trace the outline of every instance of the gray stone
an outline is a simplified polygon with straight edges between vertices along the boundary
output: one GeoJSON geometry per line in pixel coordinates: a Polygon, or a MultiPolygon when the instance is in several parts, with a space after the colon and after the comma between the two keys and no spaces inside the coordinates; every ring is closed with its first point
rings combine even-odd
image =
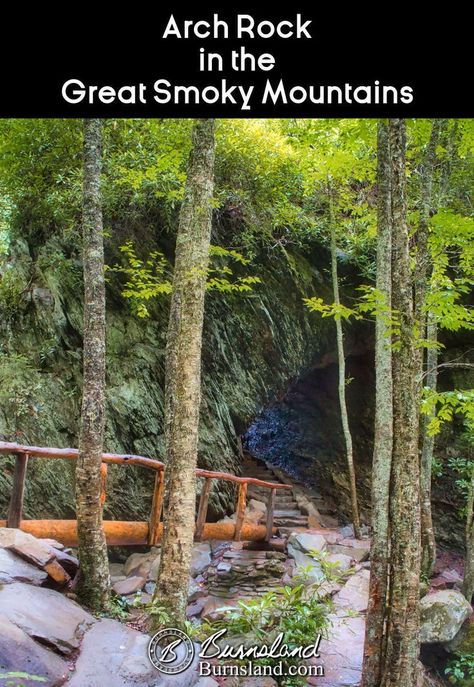
{"type": "Polygon", "coordinates": [[[147,582],[145,585],[144,589],[147,594],[153,595],[156,588],[156,583],[152,582],[147,582]]]}
{"type": "Polygon", "coordinates": [[[26,582],[33,585],[40,585],[46,580],[48,576],[46,572],[31,564],[23,560],[7,549],[0,548],[0,584],[9,584],[15,581],[22,582],[26,582]]]}
{"type": "Polygon", "coordinates": [[[339,544],[332,544],[328,546],[329,552],[337,554],[346,555],[350,557],[354,560],[358,562],[366,561],[369,557],[370,551],[367,547],[357,548],[343,545],[339,544]]]}
{"type": "Polygon", "coordinates": [[[295,548],[290,544],[288,544],[288,554],[295,562],[295,566],[294,576],[301,575],[307,578],[309,583],[319,583],[324,581],[325,577],[320,564],[312,558],[308,556],[299,549],[295,548]],[[308,568],[310,565],[310,569],[303,571],[302,568],[308,568]]]}
{"type": "Polygon", "coordinates": [[[211,563],[211,548],[208,542],[202,542],[194,545],[191,560],[191,569],[190,571],[193,578],[205,571],[211,563]]]}
{"type": "Polygon", "coordinates": [[[331,553],[326,556],[327,562],[332,563],[337,565],[339,571],[345,571],[349,570],[352,566],[352,561],[353,559],[349,556],[343,554],[331,553]]]}
{"type": "Polygon", "coordinates": [[[345,608],[349,608],[361,612],[367,610],[369,594],[369,588],[370,572],[367,570],[362,570],[349,578],[342,590],[337,593],[334,598],[334,602],[338,607],[345,608]]]}
{"type": "Polygon", "coordinates": [[[155,582],[157,581],[160,565],[161,556],[157,555],[154,560],[152,564],[149,572],[148,575],[149,580],[155,582]]]}
{"type": "Polygon", "coordinates": [[[188,589],[188,601],[189,603],[194,601],[198,598],[206,594],[206,590],[203,584],[194,579],[195,578],[190,577],[188,589]]]}
{"type": "Polygon", "coordinates": [[[71,680],[67,683],[68,687],[190,687],[196,680],[195,664],[179,676],[161,676],[149,661],[147,651],[150,637],[134,630],[119,622],[107,619],[97,622],[84,636],[81,651],[71,680]]]}
{"type": "Polygon", "coordinates": [[[228,610],[234,610],[238,605],[238,599],[224,599],[210,595],[203,606],[201,615],[202,619],[208,619],[213,620],[222,618],[228,610]]]}
{"type": "Polygon", "coordinates": [[[0,548],[7,549],[24,558],[36,566],[42,567],[52,560],[55,556],[54,551],[50,545],[44,543],[30,534],[14,528],[0,528],[0,548]]]}
{"type": "Polygon", "coordinates": [[[110,576],[113,577],[115,576],[118,577],[126,576],[124,568],[124,564],[120,563],[109,563],[109,568],[110,576]]]}
{"type": "Polygon", "coordinates": [[[247,505],[247,509],[250,513],[251,512],[256,510],[265,513],[267,509],[266,505],[264,502],[256,500],[257,499],[250,499],[247,505]]]}
{"type": "Polygon", "coordinates": [[[325,538],[321,535],[302,532],[303,533],[292,533],[288,540],[288,544],[304,553],[307,553],[313,550],[320,551],[326,551],[327,545],[325,538]]]}
{"type": "Polygon", "coordinates": [[[430,643],[449,642],[453,640],[459,631],[464,622],[471,616],[473,611],[471,606],[462,594],[456,590],[442,590],[429,594],[422,598],[420,603],[421,613],[421,618],[420,639],[422,643],[430,643]]]}
{"type": "Polygon", "coordinates": [[[21,582],[17,582],[0,587],[0,607],[3,615],[34,639],[51,646],[61,653],[66,654],[78,649],[83,635],[88,626],[92,625],[95,621],[94,617],[87,612],[79,605],[56,591],[40,587],[35,587],[21,582]]]}
{"type": "Polygon", "coordinates": [[[137,575],[147,577],[154,562],[157,556],[155,552],[150,552],[146,553],[135,553],[130,556],[125,563],[123,570],[124,576],[137,575]]]}
{"type": "MultiPolygon", "coordinates": [[[[21,679],[21,684],[25,687],[36,687],[40,685],[47,687],[58,687],[64,684],[69,674],[68,666],[60,657],[32,639],[22,630],[5,617],[0,615],[0,673],[13,671],[26,673],[44,678],[41,683],[24,678],[21,679]]],[[[0,684],[8,684],[8,678],[5,683],[0,677],[0,684]]]]}
{"type": "Polygon", "coordinates": [[[113,585],[113,590],[117,595],[122,596],[133,594],[138,591],[142,589],[145,585],[146,581],[146,577],[136,576],[131,576],[117,582],[113,585]]]}

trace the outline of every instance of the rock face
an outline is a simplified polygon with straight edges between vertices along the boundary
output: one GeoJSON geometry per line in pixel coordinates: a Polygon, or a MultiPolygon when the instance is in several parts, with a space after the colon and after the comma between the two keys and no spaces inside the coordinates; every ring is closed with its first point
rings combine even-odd
{"type": "Polygon", "coordinates": [[[420,638],[422,643],[437,643],[450,642],[455,638],[464,622],[471,616],[473,611],[471,606],[460,592],[453,590],[443,590],[426,595],[421,600],[421,621],[420,638]]]}
{"type": "Polygon", "coordinates": [[[368,606],[370,570],[361,570],[349,578],[342,590],[337,593],[334,599],[336,605],[343,608],[349,608],[361,612],[365,612],[368,606]]]}
{"type": "Polygon", "coordinates": [[[348,617],[341,613],[330,618],[331,622],[329,633],[329,638],[321,640],[320,651],[321,657],[317,659],[311,659],[310,663],[324,666],[325,673],[324,677],[308,678],[309,684],[319,687],[355,687],[360,685],[365,633],[365,619],[361,617],[348,617]]]}
{"type": "Polygon", "coordinates": [[[67,655],[79,647],[83,635],[87,628],[95,622],[94,618],[79,605],[53,590],[28,585],[21,583],[14,583],[0,587],[0,607],[2,615],[20,628],[31,637],[48,646],[54,647],[59,653],[67,655]]]}
{"type": "Polygon", "coordinates": [[[147,649],[149,637],[114,621],[108,620],[100,620],[85,635],[74,673],[69,683],[70,687],[83,687],[87,685],[101,685],[109,687],[125,687],[137,685],[151,687],[160,684],[157,679],[157,672],[150,663],[147,656],[147,649]]]}
{"type": "Polygon", "coordinates": [[[326,541],[323,536],[319,534],[303,533],[295,533],[290,535],[288,542],[288,554],[290,558],[294,559],[296,566],[296,574],[302,573],[309,582],[323,582],[325,578],[321,566],[318,561],[307,554],[313,551],[325,551],[327,547],[326,541]]]}
{"type": "Polygon", "coordinates": [[[14,580],[30,582],[32,584],[42,584],[49,580],[54,582],[58,586],[65,586],[77,572],[79,565],[78,560],[64,551],[62,546],[56,542],[38,539],[31,535],[15,528],[0,528],[0,580],[5,584],[14,580]],[[56,548],[53,544],[57,544],[60,548],[56,548]]]}
{"type": "Polygon", "coordinates": [[[46,572],[27,562],[20,559],[13,553],[6,549],[0,548],[0,584],[8,584],[15,581],[20,582],[27,582],[34,585],[40,585],[44,583],[49,576],[46,572]]]}
{"type": "MultiPolygon", "coordinates": [[[[265,249],[248,270],[262,279],[249,298],[244,295],[237,301],[222,294],[208,298],[203,346],[203,387],[200,428],[199,465],[204,468],[238,472],[240,465],[236,435],[242,433],[261,408],[288,387],[290,381],[335,347],[332,323],[312,316],[302,298],[316,291],[323,297],[331,295],[321,268],[328,262],[326,250],[318,243],[303,251],[290,247],[273,253],[270,261],[265,249]]],[[[81,380],[82,313],[81,290],[77,288],[82,268],[55,236],[46,241],[28,245],[20,238],[11,249],[16,253],[11,267],[24,277],[26,290],[47,287],[48,299],[30,299],[16,319],[7,323],[0,316],[0,334],[5,344],[1,364],[15,381],[16,394],[8,387],[4,388],[0,405],[0,434],[11,440],[20,429],[35,445],[77,446],[81,380]],[[24,393],[29,405],[17,426],[13,398],[24,393]],[[59,270],[51,262],[50,255],[58,256],[64,269],[59,270]],[[22,354],[29,362],[21,366],[22,354]],[[34,283],[40,273],[41,284],[34,283]]],[[[107,285],[108,318],[107,339],[108,373],[105,446],[108,451],[162,457],[164,444],[163,421],[164,360],[169,301],[163,297],[151,305],[149,319],[134,317],[120,293],[122,283],[113,275],[107,285]]],[[[71,517],[72,472],[66,461],[36,461],[35,480],[25,495],[25,513],[31,517],[71,517]]],[[[144,521],[149,515],[153,482],[148,470],[127,470],[119,466],[110,466],[110,487],[107,494],[107,518],[144,521]]],[[[140,227],[140,251],[144,256],[155,250],[163,251],[172,261],[173,236],[159,230],[160,219],[154,218],[151,230],[149,212],[140,219],[133,210],[134,228],[140,227]]],[[[222,516],[234,500],[233,488],[213,489],[210,499],[210,515],[222,516]]],[[[118,241],[126,240],[127,228],[121,225],[109,240],[107,264],[119,261],[118,241]]],[[[5,512],[11,489],[11,472],[0,471],[0,509],[5,512]]]]}
{"type": "MultiPolygon", "coordinates": [[[[20,683],[26,687],[35,687],[39,684],[49,687],[58,687],[64,684],[69,674],[68,665],[58,656],[30,638],[30,636],[5,617],[0,614],[0,673],[15,672],[24,672],[34,676],[39,676],[45,678],[41,683],[23,677],[20,683]]],[[[8,679],[3,680],[0,676],[0,685],[8,685],[8,679]]]]}
{"type": "Polygon", "coordinates": [[[193,578],[205,571],[211,563],[211,547],[208,541],[194,545],[192,553],[190,573],[193,578]]]}

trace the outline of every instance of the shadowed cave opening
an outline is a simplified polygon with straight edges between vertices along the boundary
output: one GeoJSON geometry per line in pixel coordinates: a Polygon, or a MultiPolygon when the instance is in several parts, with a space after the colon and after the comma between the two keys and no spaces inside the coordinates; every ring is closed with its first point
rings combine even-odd
{"type": "MultiPolygon", "coordinates": [[[[256,417],[243,436],[243,447],[253,456],[280,468],[320,497],[319,506],[322,511],[344,523],[350,520],[350,497],[346,466],[345,447],[341,424],[338,391],[338,367],[335,362],[323,366],[315,367],[293,383],[283,397],[276,400],[256,417]]],[[[370,474],[373,444],[374,384],[374,355],[372,350],[362,354],[348,356],[346,360],[346,392],[350,426],[352,434],[362,520],[367,522],[370,499],[370,474]]]]}

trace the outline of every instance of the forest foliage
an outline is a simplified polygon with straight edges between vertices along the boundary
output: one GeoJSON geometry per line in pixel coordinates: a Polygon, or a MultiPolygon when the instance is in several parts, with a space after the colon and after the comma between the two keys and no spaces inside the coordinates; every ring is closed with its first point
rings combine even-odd
{"type": "MultiPolygon", "coordinates": [[[[373,287],[376,226],[376,120],[220,120],[216,129],[216,150],[212,262],[208,276],[208,288],[226,292],[242,292],[258,287],[259,277],[251,261],[261,251],[281,251],[316,243],[329,244],[327,179],[333,188],[339,262],[356,263],[367,285],[358,302],[341,302],[337,312],[317,294],[307,294],[309,307],[326,315],[347,318],[372,317],[383,308],[373,287]]],[[[3,318],[12,319],[26,307],[30,280],[53,268],[64,283],[78,284],[80,276],[80,228],[82,172],[81,121],[71,119],[9,120],[0,121],[0,304],[3,318]],[[15,268],[9,259],[9,244],[18,238],[27,243],[33,274],[15,268]]],[[[103,180],[104,229],[108,278],[117,278],[136,315],[147,316],[150,300],[171,293],[172,253],[170,235],[174,234],[183,193],[192,121],[183,119],[129,120],[104,121],[103,180]]],[[[474,223],[470,195],[474,180],[474,128],[472,120],[445,120],[442,139],[436,149],[435,193],[441,198],[437,211],[430,217],[429,245],[434,265],[425,305],[435,316],[441,330],[473,329],[474,317],[471,302],[474,256],[474,223]]],[[[431,131],[431,120],[408,120],[407,125],[408,217],[414,234],[419,217],[423,155],[431,131]]],[[[435,404],[441,413],[430,429],[439,429],[444,418],[459,410],[468,420],[472,413],[472,397],[453,389],[448,396],[425,397],[423,408],[429,410],[435,404]]],[[[416,247],[413,241],[413,265],[416,261],[416,247]]],[[[396,313],[391,314],[396,328],[396,313]]]]}

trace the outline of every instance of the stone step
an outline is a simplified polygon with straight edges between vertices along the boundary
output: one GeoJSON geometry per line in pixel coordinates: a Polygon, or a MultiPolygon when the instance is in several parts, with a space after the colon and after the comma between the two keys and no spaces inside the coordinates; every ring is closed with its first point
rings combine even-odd
{"type": "Polygon", "coordinates": [[[307,519],[298,518],[275,518],[274,524],[279,530],[281,533],[281,528],[293,528],[291,527],[300,528],[308,528],[308,523],[307,519]]]}
{"type": "Polygon", "coordinates": [[[274,512],[274,517],[276,518],[287,517],[304,517],[299,509],[289,509],[283,508],[285,509],[275,509],[274,512]]]}
{"type": "Polygon", "coordinates": [[[279,524],[278,529],[280,535],[286,537],[293,533],[304,532],[307,530],[307,525],[303,526],[290,526],[280,525],[279,524]]]}

